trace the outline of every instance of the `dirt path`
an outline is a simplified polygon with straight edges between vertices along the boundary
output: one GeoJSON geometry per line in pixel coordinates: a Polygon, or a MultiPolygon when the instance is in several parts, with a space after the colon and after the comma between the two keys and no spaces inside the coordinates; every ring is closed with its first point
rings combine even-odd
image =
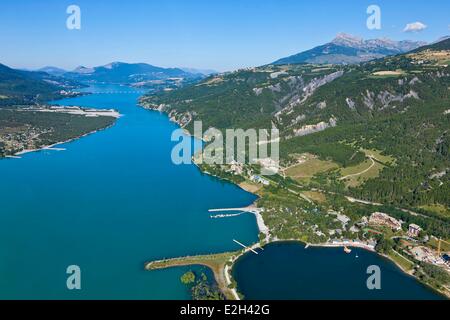
{"type": "Polygon", "coordinates": [[[367,172],[374,167],[376,163],[375,162],[373,157],[371,156],[369,156],[369,158],[372,162],[371,166],[368,168],[358,173],[348,175],[341,178],[338,180],[342,180],[341,181],[351,177],[353,177],[361,175],[367,172]]]}

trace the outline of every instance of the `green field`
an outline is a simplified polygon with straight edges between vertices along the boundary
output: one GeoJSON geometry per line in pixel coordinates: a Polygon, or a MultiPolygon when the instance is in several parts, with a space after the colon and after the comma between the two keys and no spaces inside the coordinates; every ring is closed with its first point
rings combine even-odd
{"type": "Polygon", "coordinates": [[[436,213],[441,216],[445,218],[449,218],[450,216],[450,212],[449,208],[445,207],[444,205],[438,204],[431,204],[427,205],[424,205],[419,208],[436,213]]]}
{"type": "Polygon", "coordinates": [[[396,78],[402,76],[404,76],[406,73],[402,70],[397,70],[395,71],[378,71],[373,73],[368,77],[371,78],[392,78],[396,78]]]}
{"type": "Polygon", "coordinates": [[[392,252],[387,255],[405,270],[408,271],[409,271],[413,269],[414,265],[414,263],[413,263],[398,253],[396,252],[392,252]]]}
{"type": "Polygon", "coordinates": [[[342,178],[347,177],[348,178],[342,179],[345,183],[347,187],[356,187],[362,184],[366,181],[370,179],[378,177],[380,173],[384,168],[385,166],[380,163],[388,164],[392,163],[396,160],[389,156],[382,155],[380,151],[376,150],[361,150],[368,156],[367,160],[362,163],[355,166],[340,169],[340,173],[342,178]],[[375,160],[372,160],[368,157],[372,157],[375,160]]]}
{"type": "Polygon", "coordinates": [[[301,160],[304,162],[289,168],[285,171],[285,175],[301,181],[307,181],[311,178],[318,173],[326,172],[327,171],[338,168],[337,164],[331,161],[327,161],[321,160],[310,154],[306,154],[302,156],[305,158],[301,160]]]}
{"type": "Polygon", "coordinates": [[[320,192],[314,191],[304,191],[303,194],[308,198],[318,203],[322,203],[326,202],[327,199],[325,194],[320,192]]]}
{"type": "MultiPolygon", "coordinates": [[[[435,239],[437,238],[431,238],[429,242],[428,241],[428,246],[436,250],[438,249],[438,241],[435,239]]],[[[450,252],[450,243],[448,243],[449,241],[446,242],[442,241],[441,244],[441,251],[444,252],[450,252]]],[[[449,240],[448,238],[447,240],[449,240]]]]}

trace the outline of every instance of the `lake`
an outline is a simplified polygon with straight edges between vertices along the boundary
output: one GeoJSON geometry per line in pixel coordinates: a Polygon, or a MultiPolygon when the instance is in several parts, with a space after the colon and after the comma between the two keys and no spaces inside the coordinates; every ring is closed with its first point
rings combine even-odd
{"type": "MultiPolygon", "coordinates": [[[[0,159],[0,299],[190,299],[187,286],[181,285],[180,276],[191,268],[179,268],[150,272],[144,270],[144,263],[149,260],[199,254],[215,253],[241,249],[232,239],[248,245],[257,241],[258,232],[255,217],[249,214],[227,219],[211,219],[207,209],[248,206],[256,197],[231,184],[203,174],[193,165],[175,166],[171,160],[171,151],[175,143],[170,138],[177,125],[169,121],[166,115],[137,107],[137,101],[141,93],[132,88],[110,85],[99,85],[86,89],[97,94],[57,101],[62,105],[73,105],[105,109],[115,108],[123,115],[113,127],[59,146],[66,151],[45,150],[26,154],[20,159],[0,159]],[[81,290],[68,291],[66,270],[69,265],[78,265],[81,269],[81,290]]],[[[359,259],[335,249],[305,249],[300,245],[268,245],[260,256],[248,255],[239,261],[234,270],[240,288],[248,298],[292,299],[367,298],[436,298],[435,294],[404,274],[388,261],[374,254],[358,250],[359,259]],[[382,292],[369,292],[365,286],[365,267],[370,263],[382,266],[382,292]]]]}
{"type": "Polygon", "coordinates": [[[354,248],[350,254],[345,254],[342,248],[326,248],[310,247],[305,249],[304,245],[294,242],[272,243],[264,247],[264,251],[259,251],[258,255],[251,253],[245,255],[238,260],[233,269],[233,276],[237,282],[239,291],[243,293],[246,298],[252,300],[260,299],[265,300],[280,299],[295,300],[293,299],[307,300],[311,299],[326,300],[336,299],[341,300],[365,300],[369,299],[412,300],[421,299],[428,300],[443,299],[443,297],[404,273],[392,262],[372,252],[354,248]],[[380,290],[368,290],[367,285],[367,280],[371,274],[367,274],[367,268],[373,265],[380,267],[380,290]]]}
{"type": "Polygon", "coordinates": [[[0,161],[0,299],[186,299],[191,296],[179,279],[186,268],[149,272],[144,270],[144,263],[148,260],[192,254],[204,254],[239,249],[232,239],[238,239],[247,244],[257,241],[257,228],[254,216],[245,215],[232,219],[211,219],[207,209],[214,208],[248,206],[256,197],[233,185],[203,174],[193,165],[175,166],[171,160],[171,151],[176,142],[171,142],[171,134],[177,127],[165,115],[140,108],[136,105],[140,94],[135,89],[118,86],[101,85],[86,89],[96,94],[58,101],[62,105],[74,105],[98,108],[115,108],[123,115],[113,127],[59,146],[67,151],[42,151],[26,154],[20,159],[5,159],[0,161]],[[66,267],[77,264],[81,269],[81,290],[69,291],[66,286],[66,267]]]}

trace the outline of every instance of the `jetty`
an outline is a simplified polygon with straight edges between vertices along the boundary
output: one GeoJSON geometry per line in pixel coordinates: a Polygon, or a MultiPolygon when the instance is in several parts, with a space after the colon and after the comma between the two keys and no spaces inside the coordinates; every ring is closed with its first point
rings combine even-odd
{"type": "Polygon", "coordinates": [[[236,211],[247,212],[257,214],[257,213],[261,213],[264,210],[261,208],[257,208],[256,206],[252,205],[251,206],[240,208],[225,208],[213,209],[209,209],[208,212],[229,212],[236,211]]]}
{"type": "Polygon", "coordinates": [[[215,213],[226,212],[239,212],[236,214],[220,214],[210,217],[213,218],[219,218],[234,217],[240,215],[244,213],[251,213],[255,215],[259,231],[259,232],[264,234],[266,242],[270,237],[270,232],[269,228],[265,225],[263,217],[261,213],[264,211],[264,208],[258,208],[254,204],[249,206],[240,208],[225,208],[213,209],[209,209],[208,212],[212,213],[217,212],[215,213]]]}
{"type": "Polygon", "coordinates": [[[44,147],[43,150],[58,151],[66,151],[66,149],[65,148],[49,147],[44,147]]]}
{"type": "Polygon", "coordinates": [[[234,239],[233,240],[234,242],[241,246],[247,251],[251,251],[257,255],[258,255],[258,252],[253,249],[253,248],[245,246],[245,245],[238,241],[234,239]]]}
{"type": "Polygon", "coordinates": [[[236,217],[241,215],[245,213],[246,212],[239,212],[241,213],[231,214],[225,214],[211,215],[210,217],[213,219],[223,218],[236,217]]]}

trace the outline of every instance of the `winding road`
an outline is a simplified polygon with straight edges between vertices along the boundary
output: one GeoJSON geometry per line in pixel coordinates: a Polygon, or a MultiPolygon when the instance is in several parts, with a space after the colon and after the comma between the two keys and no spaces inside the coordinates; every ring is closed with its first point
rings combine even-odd
{"type": "Polygon", "coordinates": [[[368,168],[358,173],[348,175],[340,178],[339,180],[341,181],[351,177],[358,176],[363,174],[367,172],[375,166],[374,156],[368,156],[368,157],[372,162],[371,166],[368,168]]]}

